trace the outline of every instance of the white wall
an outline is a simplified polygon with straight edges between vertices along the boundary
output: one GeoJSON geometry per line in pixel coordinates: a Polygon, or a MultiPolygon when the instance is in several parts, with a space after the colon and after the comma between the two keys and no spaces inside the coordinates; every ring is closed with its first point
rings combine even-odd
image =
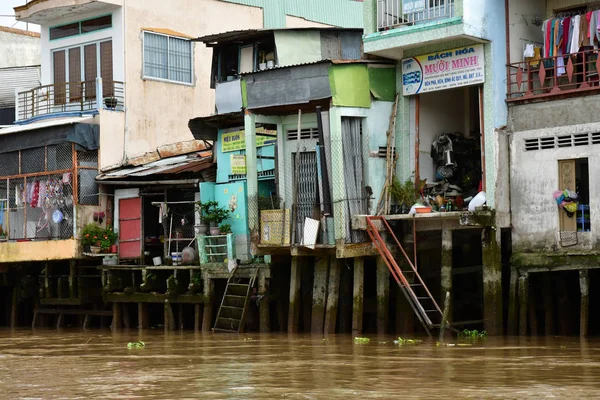
{"type": "Polygon", "coordinates": [[[519,0],[510,0],[509,5],[509,23],[510,53],[511,63],[516,62],[523,61],[523,55],[524,45],[529,42],[536,42],[541,43],[543,38],[543,34],[541,30],[541,26],[535,26],[532,21],[536,15],[543,21],[546,17],[546,0],[529,0],[525,1],[519,0]]]}
{"type": "Polygon", "coordinates": [[[40,64],[40,39],[38,35],[31,32],[17,30],[0,27],[0,68],[16,67],[21,66],[32,66],[40,64]]]}
{"type": "Polygon", "coordinates": [[[553,197],[553,191],[558,190],[559,178],[558,161],[566,159],[588,158],[589,168],[591,233],[579,233],[579,246],[564,248],[565,252],[579,249],[587,249],[600,244],[600,169],[600,154],[598,145],[572,147],[524,151],[524,139],[600,131],[600,122],[579,125],[517,132],[512,134],[510,146],[511,168],[510,182],[513,244],[513,251],[528,251],[543,250],[548,251],[561,250],[558,238],[560,212],[553,197]]]}

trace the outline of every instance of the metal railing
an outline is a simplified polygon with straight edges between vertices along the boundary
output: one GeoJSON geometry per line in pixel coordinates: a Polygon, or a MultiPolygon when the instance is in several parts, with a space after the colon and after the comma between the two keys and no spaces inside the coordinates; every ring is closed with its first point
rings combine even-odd
{"type": "Polygon", "coordinates": [[[509,64],[507,73],[508,77],[507,98],[508,102],[522,101],[590,91],[599,90],[600,86],[599,78],[600,74],[600,61],[598,48],[562,56],[557,56],[530,60],[509,64]]]}
{"type": "Polygon", "coordinates": [[[450,18],[455,14],[454,0],[377,0],[377,24],[378,30],[386,30],[402,26],[416,25],[432,21],[450,18]]]}
{"type": "Polygon", "coordinates": [[[102,108],[114,110],[123,111],[125,94],[123,82],[113,81],[103,81],[99,78],[93,81],[57,83],[38,87],[25,91],[16,93],[16,117],[18,121],[42,115],[76,111],[88,111],[102,108]]]}

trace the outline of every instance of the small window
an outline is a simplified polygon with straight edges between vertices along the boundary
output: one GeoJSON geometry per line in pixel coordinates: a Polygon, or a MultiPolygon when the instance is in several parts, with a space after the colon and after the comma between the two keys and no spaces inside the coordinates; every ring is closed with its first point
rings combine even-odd
{"type": "Polygon", "coordinates": [[[80,33],[79,28],[79,21],[74,23],[68,24],[56,27],[50,28],[50,40],[58,39],[77,35],[80,33]]]}
{"type": "Polygon", "coordinates": [[[144,78],[154,78],[176,82],[192,84],[192,42],[186,39],[182,39],[165,35],[144,32],[143,42],[144,50],[144,78]]]}
{"type": "Polygon", "coordinates": [[[108,15],[101,17],[83,21],[81,23],[81,33],[86,33],[104,29],[112,28],[112,15],[108,15]]]}

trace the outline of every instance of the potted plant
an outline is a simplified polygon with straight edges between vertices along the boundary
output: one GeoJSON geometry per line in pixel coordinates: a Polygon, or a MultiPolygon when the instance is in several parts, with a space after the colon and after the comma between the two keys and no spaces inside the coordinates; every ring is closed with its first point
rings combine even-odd
{"type": "Polygon", "coordinates": [[[230,233],[231,233],[231,224],[222,224],[219,226],[220,232],[223,235],[230,233]]]}
{"type": "Polygon", "coordinates": [[[204,219],[203,210],[206,206],[200,201],[197,201],[195,207],[198,214],[199,223],[195,225],[195,228],[196,234],[201,235],[205,235],[208,231],[208,226],[206,223],[204,219]]]}
{"type": "Polygon", "coordinates": [[[228,208],[220,207],[218,202],[214,201],[210,201],[203,204],[203,215],[204,213],[203,221],[210,223],[210,233],[212,236],[216,236],[220,234],[219,224],[220,224],[230,216],[230,212],[228,208]]]}
{"type": "Polygon", "coordinates": [[[266,54],[264,51],[260,51],[259,54],[259,70],[265,70],[267,67],[266,58],[266,54]]]}
{"type": "Polygon", "coordinates": [[[396,204],[400,209],[400,213],[407,213],[410,209],[417,201],[417,191],[413,182],[408,178],[403,184],[395,177],[394,177],[390,191],[392,197],[396,204]]]}
{"type": "Polygon", "coordinates": [[[118,104],[118,99],[115,97],[111,96],[104,98],[104,100],[105,106],[109,109],[114,109],[116,108],[118,104]]]}
{"type": "Polygon", "coordinates": [[[99,241],[99,246],[101,247],[101,251],[107,253],[109,252],[116,239],[116,235],[112,229],[113,228],[108,228],[104,230],[102,230],[99,241]]]}
{"type": "Polygon", "coordinates": [[[84,252],[99,253],[101,249],[99,242],[103,235],[104,231],[100,226],[94,223],[90,223],[84,227],[81,233],[81,241],[84,248],[84,252]]]}

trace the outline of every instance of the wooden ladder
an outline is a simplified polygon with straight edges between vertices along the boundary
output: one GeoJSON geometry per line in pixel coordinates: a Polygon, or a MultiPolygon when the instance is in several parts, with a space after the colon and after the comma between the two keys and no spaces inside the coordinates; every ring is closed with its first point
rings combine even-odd
{"type": "Polygon", "coordinates": [[[243,332],[247,308],[249,302],[250,292],[255,283],[258,272],[258,268],[251,268],[253,270],[249,278],[241,277],[235,275],[242,270],[250,268],[241,268],[236,266],[229,276],[226,287],[217,315],[214,327],[212,332],[223,332],[238,333],[243,332]]]}
{"type": "MultiPolygon", "coordinates": [[[[428,334],[431,336],[431,330],[434,328],[440,328],[443,320],[443,313],[419,274],[418,273],[416,267],[410,259],[394,233],[386,219],[382,216],[367,216],[367,231],[376,248],[388,267],[390,271],[410,305],[428,334]],[[377,227],[375,226],[374,221],[380,221],[383,229],[393,240],[400,250],[410,268],[402,270],[396,261],[390,249],[382,237],[377,227]]],[[[450,326],[447,322],[445,326],[450,326]]]]}

